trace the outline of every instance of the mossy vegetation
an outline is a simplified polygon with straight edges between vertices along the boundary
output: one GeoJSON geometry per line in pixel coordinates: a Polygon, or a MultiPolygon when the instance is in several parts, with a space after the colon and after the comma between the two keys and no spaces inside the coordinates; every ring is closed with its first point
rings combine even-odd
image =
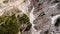
{"type": "Polygon", "coordinates": [[[15,15],[11,15],[13,16],[4,17],[0,17],[0,22],[4,24],[1,24],[0,26],[0,34],[17,34],[19,31],[20,24],[18,23],[16,18],[15,15]]]}
{"type": "Polygon", "coordinates": [[[60,24],[60,17],[58,17],[54,26],[58,27],[60,24]]]}
{"type": "Polygon", "coordinates": [[[6,17],[0,17],[0,23],[4,22],[5,18],[6,17]]]}
{"type": "Polygon", "coordinates": [[[17,16],[16,18],[15,14],[11,16],[0,16],[0,23],[1,25],[0,25],[0,34],[17,34],[19,31],[21,32],[23,31],[24,32],[24,31],[29,31],[31,27],[32,26],[31,23],[29,22],[29,19],[26,14],[24,14],[22,16],[17,16]],[[24,26],[24,29],[21,29],[21,25],[23,24],[23,25],[26,25],[24,26]],[[17,18],[18,18],[18,19],[17,18]],[[1,23],[2,23],[2,24],[1,23]]]}
{"type": "MultiPolygon", "coordinates": [[[[18,19],[21,26],[22,24],[25,25],[23,30],[21,31],[29,31],[32,25],[31,24],[29,21],[29,19],[26,14],[25,15],[24,13],[22,17],[18,16],[18,19]]],[[[20,30],[21,30],[21,29],[20,28],[20,30]]]]}

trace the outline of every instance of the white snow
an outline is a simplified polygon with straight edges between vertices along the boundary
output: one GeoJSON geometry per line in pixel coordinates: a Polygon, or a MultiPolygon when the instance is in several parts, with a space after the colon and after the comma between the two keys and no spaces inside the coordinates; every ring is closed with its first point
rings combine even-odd
{"type": "Polygon", "coordinates": [[[32,25],[32,30],[33,28],[32,34],[40,34],[41,30],[37,31],[34,27],[35,24],[33,24],[33,21],[36,19],[34,15],[33,16],[34,6],[30,13],[30,17],[28,18],[30,18],[30,22],[32,25]]]}
{"type": "Polygon", "coordinates": [[[51,20],[52,18],[52,23],[50,24],[54,24],[55,23],[57,18],[60,17],[60,14],[57,15],[52,17],[51,20]]]}
{"type": "Polygon", "coordinates": [[[55,5],[49,6],[49,8],[53,8],[57,6],[58,4],[57,2],[55,5]]]}

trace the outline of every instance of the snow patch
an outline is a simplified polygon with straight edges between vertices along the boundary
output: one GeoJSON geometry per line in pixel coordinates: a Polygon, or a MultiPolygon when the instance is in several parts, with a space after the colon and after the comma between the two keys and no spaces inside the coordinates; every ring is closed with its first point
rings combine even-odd
{"type": "Polygon", "coordinates": [[[54,24],[55,23],[57,18],[60,17],[60,13],[59,15],[54,16],[50,19],[52,19],[52,23],[50,24],[54,24]]]}

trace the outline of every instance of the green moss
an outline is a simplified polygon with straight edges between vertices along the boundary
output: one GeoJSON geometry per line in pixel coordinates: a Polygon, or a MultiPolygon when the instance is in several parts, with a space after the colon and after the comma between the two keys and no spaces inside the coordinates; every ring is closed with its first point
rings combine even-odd
{"type": "Polygon", "coordinates": [[[5,17],[0,17],[0,23],[4,21],[5,19],[5,17]]]}
{"type": "MultiPolygon", "coordinates": [[[[1,23],[4,23],[0,25],[0,34],[17,34],[19,30],[21,30],[21,28],[20,28],[22,24],[24,24],[28,26],[24,28],[22,31],[24,30],[24,31],[29,31],[31,27],[32,26],[31,23],[29,22],[29,19],[26,14],[23,14],[23,16],[18,16],[18,19],[16,19],[15,15],[12,15],[12,16],[7,16],[7,17],[0,17],[0,21],[1,23]],[[18,23],[19,22],[19,23],[18,23]],[[24,29],[25,29],[25,30],[24,29]]],[[[21,31],[20,31],[21,32],[21,31]]]]}
{"type": "MultiPolygon", "coordinates": [[[[12,16],[9,16],[5,19],[5,18],[3,18],[4,20],[2,20],[4,23],[0,25],[0,34],[17,34],[19,30],[19,26],[21,25],[17,21],[16,17],[13,15],[12,16]]],[[[1,17],[0,17],[1,18],[1,17]]],[[[0,20],[1,20],[1,19],[0,20]]]]}
{"type": "Polygon", "coordinates": [[[22,24],[28,25],[27,26],[26,28],[25,31],[29,31],[32,25],[31,24],[29,21],[29,19],[26,14],[22,14],[24,15],[21,17],[19,17],[20,26],[22,24]]]}

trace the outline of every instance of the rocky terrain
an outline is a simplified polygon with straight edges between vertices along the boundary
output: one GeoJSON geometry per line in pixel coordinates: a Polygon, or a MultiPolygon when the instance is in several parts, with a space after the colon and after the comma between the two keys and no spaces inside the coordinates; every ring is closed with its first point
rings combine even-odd
{"type": "Polygon", "coordinates": [[[23,32],[18,31],[20,32],[17,34],[60,34],[60,0],[1,0],[0,3],[0,16],[10,16],[14,14],[15,14],[15,15],[19,22],[21,22],[21,19],[23,22],[21,23],[27,23],[23,21],[25,19],[26,20],[28,19],[23,18],[23,20],[20,18],[18,17],[23,15],[21,14],[26,14],[29,20],[26,22],[30,21],[28,22],[32,24],[30,28],[31,29],[28,28],[25,30],[24,29],[26,26],[26,24],[21,24],[21,27],[19,27],[23,30],[20,30],[23,32]],[[30,30],[26,31],[28,29],[29,29],[30,30]]]}

